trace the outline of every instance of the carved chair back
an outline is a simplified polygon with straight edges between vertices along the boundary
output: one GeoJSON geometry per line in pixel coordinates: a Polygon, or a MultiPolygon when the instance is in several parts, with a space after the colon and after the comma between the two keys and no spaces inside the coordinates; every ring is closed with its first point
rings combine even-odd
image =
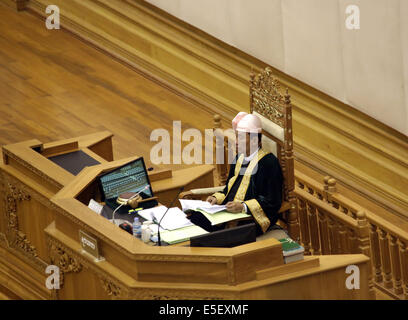
{"type": "Polygon", "coordinates": [[[258,116],[262,122],[263,130],[262,145],[264,149],[273,153],[279,160],[282,170],[284,178],[284,201],[288,201],[295,196],[293,194],[294,186],[294,170],[293,147],[292,118],[292,108],[289,94],[287,88],[285,95],[281,95],[279,82],[273,76],[270,68],[267,68],[257,75],[251,73],[250,78],[250,112],[258,116]]]}

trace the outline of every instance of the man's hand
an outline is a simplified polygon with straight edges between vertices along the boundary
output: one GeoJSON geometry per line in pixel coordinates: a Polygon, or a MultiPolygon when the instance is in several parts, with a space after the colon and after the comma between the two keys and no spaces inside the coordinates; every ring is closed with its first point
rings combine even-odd
{"type": "Polygon", "coordinates": [[[244,207],[242,203],[240,202],[235,201],[231,201],[226,204],[226,208],[228,212],[237,213],[239,213],[243,211],[244,207]]]}
{"type": "Polygon", "coordinates": [[[215,205],[217,203],[217,199],[213,196],[209,196],[206,201],[210,203],[211,205],[215,205]]]}

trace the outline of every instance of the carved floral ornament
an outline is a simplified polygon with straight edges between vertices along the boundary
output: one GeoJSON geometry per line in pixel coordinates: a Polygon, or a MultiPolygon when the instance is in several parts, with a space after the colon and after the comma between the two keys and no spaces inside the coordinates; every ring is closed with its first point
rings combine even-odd
{"type": "Polygon", "coordinates": [[[99,277],[99,278],[101,282],[102,286],[109,296],[111,296],[114,298],[118,298],[122,297],[122,291],[121,287],[117,285],[112,281],[108,279],[101,277],[99,277]]]}
{"type": "Polygon", "coordinates": [[[31,256],[36,257],[38,256],[35,247],[31,245],[31,244],[27,237],[23,232],[19,230],[19,226],[17,212],[17,206],[18,202],[23,201],[29,201],[32,197],[24,191],[17,188],[10,183],[8,183],[7,186],[8,188],[5,194],[5,203],[6,211],[5,209],[6,218],[8,229],[7,239],[10,247],[18,249],[31,256]]]}
{"type": "Polygon", "coordinates": [[[220,294],[220,292],[216,292],[209,290],[191,290],[169,289],[157,289],[148,288],[141,290],[138,290],[133,293],[131,297],[132,299],[155,300],[213,300],[231,300],[239,298],[234,294],[228,292],[224,292],[220,294]]]}
{"type": "Polygon", "coordinates": [[[64,274],[66,273],[73,272],[77,273],[82,270],[82,266],[79,261],[71,256],[63,249],[61,245],[53,241],[49,241],[50,253],[50,258],[52,263],[60,268],[60,286],[62,287],[64,283],[64,274]]]}
{"type": "MultiPolygon", "coordinates": [[[[284,127],[285,116],[286,112],[286,107],[290,105],[290,97],[287,90],[285,96],[279,93],[280,87],[279,81],[272,76],[272,70],[268,67],[256,76],[252,74],[250,84],[251,106],[251,111],[255,111],[269,119],[280,126],[284,127]]],[[[290,117],[290,113],[286,116],[290,117]]]]}
{"type": "Polygon", "coordinates": [[[63,245],[57,241],[50,238],[48,242],[50,250],[50,257],[52,263],[60,268],[60,287],[62,288],[64,281],[64,274],[71,272],[77,273],[81,272],[85,268],[89,268],[93,270],[97,275],[99,279],[103,289],[107,292],[107,294],[113,298],[122,298],[127,296],[127,292],[124,290],[104,273],[95,268],[85,260],[75,257],[75,254],[69,249],[65,249],[63,245]]]}

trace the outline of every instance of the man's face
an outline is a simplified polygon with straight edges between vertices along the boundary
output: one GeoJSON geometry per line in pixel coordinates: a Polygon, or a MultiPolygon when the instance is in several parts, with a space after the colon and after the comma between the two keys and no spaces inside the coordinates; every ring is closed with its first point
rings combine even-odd
{"type": "Polygon", "coordinates": [[[251,154],[257,150],[259,144],[258,141],[258,135],[255,133],[248,133],[236,131],[235,133],[236,135],[236,149],[238,154],[242,153],[247,156],[251,154]]]}

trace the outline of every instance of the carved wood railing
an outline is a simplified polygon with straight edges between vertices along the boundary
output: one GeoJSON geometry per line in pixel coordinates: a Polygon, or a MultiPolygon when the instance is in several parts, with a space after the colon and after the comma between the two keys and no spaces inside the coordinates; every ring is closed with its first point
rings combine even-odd
{"type": "Polygon", "coordinates": [[[336,180],[329,177],[324,177],[324,184],[321,184],[297,171],[295,177],[296,186],[295,191],[298,203],[298,212],[301,230],[301,242],[305,249],[305,254],[335,254],[362,253],[370,257],[371,261],[372,273],[370,280],[371,291],[373,286],[395,299],[408,299],[408,232],[396,226],[368,210],[364,210],[356,203],[338,193],[336,189],[336,180]]]}

